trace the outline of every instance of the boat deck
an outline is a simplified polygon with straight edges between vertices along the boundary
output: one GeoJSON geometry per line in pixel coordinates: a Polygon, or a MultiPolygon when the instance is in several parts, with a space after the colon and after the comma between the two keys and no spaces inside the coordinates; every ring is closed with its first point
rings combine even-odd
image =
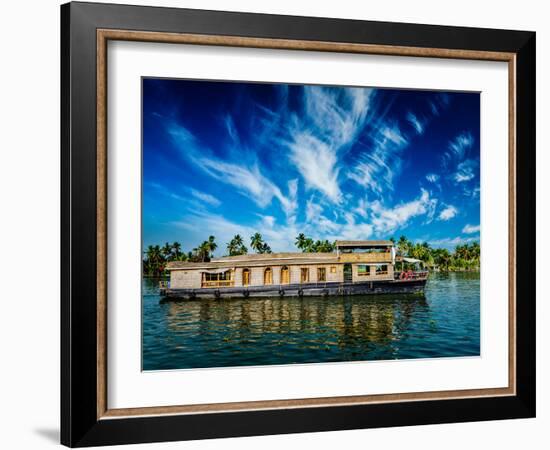
{"type": "Polygon", "coordinates": [[[389,294],[400,294],[423,293],[428,276],[400,279],[381,281],[347,282],[330,282],[299,284],[269,285],[216,288],[184,289],[172,289],[168,287],[161,288],[161,295],[167,300],[196,299],[211,298],[209,299],[232,298],[265,297],[281,297],[288,296],[292,297],[315,296],[335,296],[358,295],[389,294]]]}

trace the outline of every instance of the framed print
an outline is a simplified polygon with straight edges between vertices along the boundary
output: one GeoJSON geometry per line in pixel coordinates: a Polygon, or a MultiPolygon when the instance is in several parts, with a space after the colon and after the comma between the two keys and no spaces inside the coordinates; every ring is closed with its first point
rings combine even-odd
{"type": "Polygon", "coordinates": [[[62,399],[62,444],[84,446],[531,417],[535,415],[535,33],[528,32],[84,3],[62,5],[62,199],[62,399]]]}

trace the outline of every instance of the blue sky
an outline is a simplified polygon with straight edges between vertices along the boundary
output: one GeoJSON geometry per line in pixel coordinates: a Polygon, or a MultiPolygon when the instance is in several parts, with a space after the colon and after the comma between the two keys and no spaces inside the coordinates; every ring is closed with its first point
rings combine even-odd
{"type": "Polygon", "coordinates": [[[238,232],[248,243],[250,234],[259,231],[274,251],[295,250],[295,238],[300,231],[315,239],[385,239],[403,234],[413,241],[427,241],[435,247],[453,248],[457,244],[479,240],[480,207],[479,146],[480,101],[478,93],[468,93],[345,87],[158,79],[143,79],[143,246],[178,241],[187,252],[211,235],[216,236],[219,247],[217,255],[224,254],[227,241],[238,232]]]}

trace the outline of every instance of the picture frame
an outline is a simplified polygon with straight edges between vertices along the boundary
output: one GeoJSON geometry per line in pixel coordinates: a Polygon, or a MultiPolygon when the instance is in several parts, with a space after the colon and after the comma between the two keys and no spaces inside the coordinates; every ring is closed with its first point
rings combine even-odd
{"type": "Polygon", "coordinates": [[[534,417],[535,407],[535,32],[317,18],[71,2],[61,6],[61,398],[61,443],[71,447],[307,432],[534,417]],[[509,193],[508,239],[509,271],[508,301],[509,359],[509,385],[503,388],[337,397],[309,398],[195,405],[150,406],[146,408],[111,409],[107,401],[107,270],[107,135],[107,45],[108,41],[125,41],[285,50],[432,58],[498,61],[508,63],[509,81],[508,141],[509,193]]]}

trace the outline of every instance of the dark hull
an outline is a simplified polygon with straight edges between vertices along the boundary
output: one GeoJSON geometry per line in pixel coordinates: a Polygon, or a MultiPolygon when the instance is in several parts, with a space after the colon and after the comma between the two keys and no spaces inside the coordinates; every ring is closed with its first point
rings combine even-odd
{"type": "Polygon", "coordinates": [[[165,300],[198,299],[208,298],[212,299],[221,298],[276,297],[331,296],[362,295],[389,294],[408,294],[423,293],[427,279],[416,279],[414,280],[396,280],[350,283],[339,283],[297,284],[219,288],[183,289],[161,289],[161,294],[165,300]]]}

